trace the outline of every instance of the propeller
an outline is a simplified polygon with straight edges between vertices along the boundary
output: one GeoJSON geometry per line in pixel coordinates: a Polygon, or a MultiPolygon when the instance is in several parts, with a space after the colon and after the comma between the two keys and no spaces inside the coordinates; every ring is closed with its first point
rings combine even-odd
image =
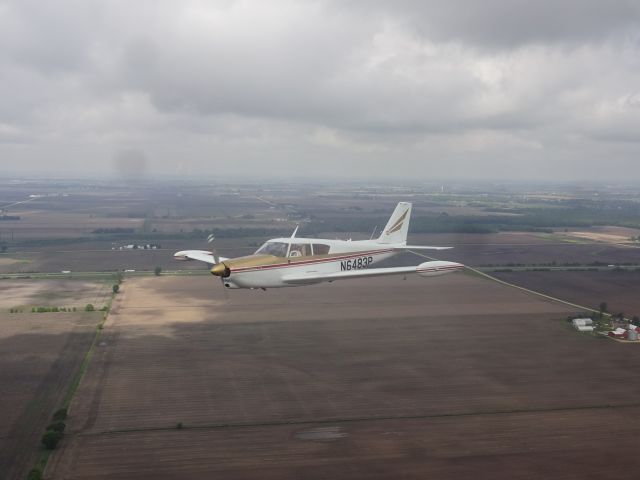
{"type": "MultiPolygon", "coordinates": [[[[207,243],[210,244],[211,252],[213,256],[215,264],[214,269],[220,265],[224,266],[223,272],[227,269],[226,265],[220,263],[220,259],[217,250],[213,244],[215,237],[212,233],[207,238],[207,243]]],[[[229,300],[229,296],[227,287],[225,285],[225,278],[228,274],[225,275],[226,272],[219,275],[213,272],[213,268],[211,272],[216,275],[220,276],[220,280],[222,285],[223,294],[226,304],[229,300]]]]}
{"type": "Polygon", "coordinates": [[[210,234],[207,238],[207,242],[211,245],[211,249],[215,264],[219,264],[220,263],[219,258],[219,256],[215,247],[213,244],[215,238],[213,234],[210,234]]]}

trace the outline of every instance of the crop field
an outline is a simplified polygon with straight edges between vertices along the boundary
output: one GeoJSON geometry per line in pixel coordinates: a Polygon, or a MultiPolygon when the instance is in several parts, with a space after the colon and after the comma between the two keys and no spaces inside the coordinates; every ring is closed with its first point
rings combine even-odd
{"type": "Polygon", "coordinates": [[[620,227],[593,227],[593,228],[577,231],[557,232],[561,235],[594,241],[596,242],[613,243],[621,243],[619,244],[632,243],[630,239],[640,236],[640,230],[636,229],[620,227]]]}
{"type": "Polygon", "coordinates": [[[529,271],[525,272],[496,272],[491,274],[504,281],[582,305],[597,309],[601,302],[606,302],[611,313],[624,313],[628,319],[635,315],[640,316],[640,297],[637,287],[640,283],[640,272],[636,271],[579,272],[561,271],[548,271],[536,272],[529,271]]]}
{"type": "MultiPolygon", "coordinates": [[[[101,312],[89,313],[85,312],[71,313],[13,314],[0,311],[0,383],[2,387],[0,397],[0,455],[0,479],[23,479],[33,465],[38,454],[40,438],[55,409],[59,408],[70,382],[93,338],[96,324],[103,317],[101,312]]],[[[48,284],[49,288],[55,291],[55,285],[48,284]]],[[[2,302],[6,302],[6,297],[1,295],[2,302]]],[[[5,286],[9,281],[4,280],[1,284],[5,286]]]]}
{"type": "Polygon", "coordinates": [[[458,245],[452,251],[438,252],[438,257],[463,263],[472,266],[511,265],[515,264],[526,265],[537,265],[554,263],[558,265],[586,265],[593,264],[608,265],[631,264],[638,265],[640,261],[640,249],[595,243],[587,244],[541,244],[522,246],[524,245],[458,245]]]}
{"type": "Polygon", "coordinates": [[[68,434],[50,461],[46,473],[52,479],[131,478],[426,478],[632,478],[640,463],[636,455],[617,455],[620,445],[632,445],[640,432],[640,385],[623,366],[640,361],[640,350],[574,333],[563,320],[572,308],[469,275],[457,274],[439,278],[373,279],[268,291],[223,291],[216,280],[208,277],[155,277],[126,279],[107,321],[100,345],[71,406],[68,434]]]}
{"type": "Polygon", "coordinates": [[[32,307],[59,307],[83,309],[87,304],[93,304],[96,310],[105,305],[111,294],[112,282],[92,282],[80,280],[67,280],[58,279],[54,280],[0,280],[0,311],[5,311],[15,307],[30,313],[32,307]]]}
{"type": "Polygon", "coordinates": [[[73,238],[86,235],[99,228],[112,228],[116,227],[127,228],[138,228],[143,224],[143,219],[129,218],[109,218],[97,217],[89,213],[67,212],[52,212],[40,210],[27,210],[19,212],[21,219],[17,221],[5,221],[2,226],[12,232],[15,240],[30,239],[73,238]]]}

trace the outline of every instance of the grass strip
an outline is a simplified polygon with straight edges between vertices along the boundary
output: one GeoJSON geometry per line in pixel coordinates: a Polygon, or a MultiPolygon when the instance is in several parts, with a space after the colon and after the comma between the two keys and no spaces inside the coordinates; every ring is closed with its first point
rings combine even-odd
{"type": "MultiPolygon", "coordinates": [[[[100,322],[96,327],[95,333],[92,342],[84,356],[79,368],[74,375],[60,408],[68,409],[90,363],[99,340],[105,323],[116,295],[116,293],[112,292],[105,311],[100,322]]],[[[41,449],[40,454],[35,466],[43,472],[45,471],[49,458],[53,450],[41,449]]],[[[121,282],[121,277],[115,275],[115,282],[119,285],[121,282]]]]}

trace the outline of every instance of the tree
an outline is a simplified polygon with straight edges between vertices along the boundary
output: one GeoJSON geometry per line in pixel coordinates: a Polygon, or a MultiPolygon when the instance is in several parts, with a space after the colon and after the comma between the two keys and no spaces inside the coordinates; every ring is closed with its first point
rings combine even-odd
{"type": "Polygon", "coordinates": [[[85,311],[90,312],[91,312],[95,311],[95,307],[91,304],[87,304],[85,307],[85,311]]]}
{"type": "Polygon", "coordinates": [[[61,439],[63,435],[61,432],[50,430],[43,435],[41,441],[45,448],[51,450],[55,449],[61,439]]]}
{"type": "Polygon", "coordinates": [[[637,326],[640,326],[640,318],[636,315],[637,316],[633,316],[632,321],[633,324],[637,326]]]}
{"type": "Polygon", "coordinates": [[[113,294],[117,294],[119,291],[119,286],[118,284],[114,284],[112,287],[113,294]]]}
{"type": "Polygon", "coordinates": [[[59,420],[60,421],[55,421],[46,427],[48,431],[64,432],[66,425],[63,421],[59,420]]]}
{"type": "Polygon", "coordinates": [[[37,467],[30,470],[27,477],[27,480],[42,480],[43,476],[42,475],[42,470],[37,467]]]}
{"type": "Polygon", "coordinates": [[[157,276],[159,276],[160,275],[162,271],[162,267],[158,266],[156,266],[154,270],[154,274],[157,276]]]}
{"type": "Polygon", "coordinates": [[[601,302],[599,306],[599,309],[601,313],[607,312],[608,308],[608,306],[606,302],[601,302]]]}
{"type": "Polygon", "coordinates": [[[62,408],[60,409],[59,409],[55,412],[54,413],[52,417],[53,421],[63,421],[66,419],[67,415],[67,410],[66,408],[62,408]]]}

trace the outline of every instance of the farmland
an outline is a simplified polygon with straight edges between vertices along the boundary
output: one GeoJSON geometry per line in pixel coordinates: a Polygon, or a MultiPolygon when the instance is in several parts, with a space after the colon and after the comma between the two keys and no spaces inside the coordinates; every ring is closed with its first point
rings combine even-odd
{"type": "MultiPolygon", "coordinates": [[[[575,333],[564,320],[577,309],[467,274],[431,279],[409,277],[356,281],[282,290],[225,292],[206,272],[207,264],[174,261],[175,250],[208,249],[207,236],[213,232],[219,254],[232,257],[251,253],[267,238],[290,234],[298,224],[300,236],[365,239],[380,231],[398,200],[414,202],[409,244],[454,246],[452,250],[427,253],[492,272],[503,280],[592,308],[604,300],[612,311],[638,315],[638,194],[632,189],[483,186],[242,183],[196,181],[120,184],[104,181],[0,181],[0,354],[2,405],[8,413],[0,424],[0,476],[20,479],[39,453],[39,437],[53,409],[58,408],[103,315],[81,311],[88,302],[99,308],[109,302],[115,271],[127,272],[73,401],[64,441],[49,459],[46,478],[465,478],[626,478],[638,462],[630,454],[611,462],[620,444],[632,444],[637,435],[640,385],[622,367],[638,361],[639,349],[575,333]],[[76,313],[30,313],[38,306],[77,309],[76,313]],[[598,268],[604,271],[569,271],[575,268],[598,268]],[[151,276],[156,265],[166,273],[151,276]],[[626,265],[626,272],[607,265],[626,265]],[[154,249],[132,248],[152,243],[154,249]]],[[[384,264],[412,265],[425,260],[407,252],[384,264]]]]}
{"type": "Polygon", "coordinates": [[[39,453],[40,438],[54,410],[59,408],[69,388],[70,383],[93,339],[96,326],[103,316],[103,312],[84,312],[85,306],[90,303],[99,309],[108,302],[111,295],[111,282],[95,282],[76,280],[0,280],[0,384],[2,388],[0,407],[4,413],[0,422],[0,478],[21,478],[34,463],[39,453]],[[67,312],[32,313],[32,308],[49,307],[64,308],[67,312]]]}
{"type": "Polygon", "coordinates": [[[640,271],[583,272],[541,271],[539,272],[498,272],[491,274],[500,279],[530,289],[551,295],[592,308],[597,310],[601,302],[606,302],[610,311],[614,313],[624,313],[629,319],[635,315],[640,316],[640,298],[637,292],[637,287],[640,281],[640,271]]]}
{"type": "Polygon", "coordinates": [[[572,309],[469,275],[459,274],[435,279],[381,279],[266,292],[230,291],[226,299],[217,283],[206,277],[167,277],[127,279],[106,324],[101,344],[72,405],[68,437],[49,463],[47,474],[52,478],[194,478],[202,475],[229,478],[387,478],[402,475],[406,478],[467,478],[472,472],[481,478],[583,478],[587,475],[627,478],[625,470],[639,466],[634,456],[622,456],[612,470],[609,460],[620,443],[632,443],[640,426],[635,419],[640,385],[615,366],[637,363],[640,351],[572,332],[562,320],[572,309]]]}
{"type": "Polygon", "coordinates": [[[79,280],[64,280],[41,280],[37,281],[27,280],[0,281],[0,310],[15,308],[29,312],[32,307],[45,306],[53,306],[69,308],[75,307],[80,311],[88,304],[93,304],[97,309],[106,304],[111,294],[111,288],[112,282],[95,282],[79,280]]]}
{"type": "MultiPolygon", "coordinates": [[[[0,316],[0,383],[2,387],[0,398],[0,408],[3,414],[0,418],[0,477],[8,479],[23,478],[38,456],[40,437],[54,410],[59,407],[67,391],[69,384],[93,338],[95,327],[102,316],[101,312],[55,313],[38,314],[26,313],[14,314],[1,311],[0,316]]],[[[0,285],[4,286],[8,281],[3,281],[0,285]]]]}

